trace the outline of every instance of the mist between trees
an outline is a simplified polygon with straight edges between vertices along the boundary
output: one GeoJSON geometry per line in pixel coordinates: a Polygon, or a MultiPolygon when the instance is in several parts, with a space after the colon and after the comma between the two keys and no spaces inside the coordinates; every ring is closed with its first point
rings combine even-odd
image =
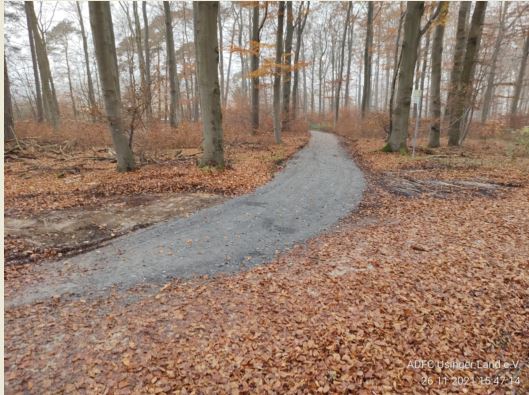
{"type": "Polygon", "coordinates": [[[247,121],[247,134],[273,133],[276,143],[281,143],[281,134],[288,131],[292,121],[302,118],[321,128],[354,127],[343,122],[376,118],[379,122],[363,123],[363,133],[386,134],[384,150],[407,152],[415,126],[426,137],[430,147],[438,147],[448,135],[448,145],[459,146],[476,129],[493,124],[503,130],[518,129],[528,124],[529,96],[527,69],[529,47],[529,4],[525,2],[239,2],[11,2],[5,2],[4,113],[4,139],[16,139],[18,122],[28,120],[48,124],[59,131],[64,120],[92,123],[109,123],[119,171],[135,169],[133,142],[135,132],[147,132],[163,123],[178,129],[182,122],[203,122],[201,166],[224,167],[222,113],[235,108],[247,121]],[[273,125],[263,125],[263,116],[274,117],[273,125]]]}

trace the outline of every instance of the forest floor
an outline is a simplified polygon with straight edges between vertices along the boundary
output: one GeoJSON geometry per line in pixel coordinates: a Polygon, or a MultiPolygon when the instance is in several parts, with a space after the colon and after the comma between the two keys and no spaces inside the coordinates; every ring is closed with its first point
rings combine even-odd
{"type": "Polygon", "coordinates": [[[307,132],[286,134],[283,146],[275,146],[269,139],[257,137],[232,142],[226,146],[227,168],[220,172],[210,168],[200,169],[194,164],[201,151],[195,148],[150,150],[143,154],[141,167],[132,173],[120,174],[115,171],[115,160],[106,147],[74,148],[67,143],[60,144],[32,139],[20,140],[21,150],[13,143],[4,166],[5,236],[4,255],[7,266],[7,276],[16,275],[17,270],[23,270],[19,264],[40,262],[93,248],[103,242],[137,229],[175,217],[185,217],[200,209],[217,204],[231,197],[247,193],[268,182],[290,156],[307,143],[307,132]]]}
{"type": "Polygon", "coordinates": [[[529,393],[529,158],[511,158],[499,142],[469,141],[464,149],[420,150],[416,157],[380,153],[383,141],[363,138],[347,142],[368,178],[369,187],[359,208],[341,223],[340,229],[320,236],[264,265],[233,275],[184,281],[174,280],[161,287],[156,295],[146,296],[136,289],[95,300],[68,301],[57,299],[5,311],[5,392],[74,393],[338,393],[502,393],[529,393]]]}

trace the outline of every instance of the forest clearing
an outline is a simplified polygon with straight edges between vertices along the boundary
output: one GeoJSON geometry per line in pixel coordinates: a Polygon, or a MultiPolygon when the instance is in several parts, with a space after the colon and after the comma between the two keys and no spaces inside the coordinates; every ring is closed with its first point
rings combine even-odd
{"type": "Polygon", "coordinates": [[[406,394],[410,393],[529,394],[529,2],[91,2],[5,2],[4,109],[4,392],[10,394],[212,394],[297,393],[406,394]]]}

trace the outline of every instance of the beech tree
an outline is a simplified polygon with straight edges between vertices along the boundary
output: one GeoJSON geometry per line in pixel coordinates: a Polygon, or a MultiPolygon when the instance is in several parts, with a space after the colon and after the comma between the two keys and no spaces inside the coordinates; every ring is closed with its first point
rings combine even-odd
{"type": "Polygon", "coordinates": [[[442,7],[438,22],[435,28],[432,47],[431,60],[431,85],[430,92],[431,96],[430,113],[430,117],[432,120],[429,131],[429,139],[428,146],[432,148],[439,147],[440,143],[441,106],[441,80],[442,68],[443,42],[446,20],[448,14],[449,2],[443,1],[440,6],[442,7]]]}
{"type": "MultiPolygon", "coordinates": [[[[37,119],[36,119],[39,123],[44,121],[44,114],[42,97],[38,66],[34,41],[32,30],[32,24],[30,19],[30,15],[27,8],[26,10],[26,20],[28,32],[30,49],[34,79],[36,95],[35,99],[36,103],[37,111],[37,119]]],[[[30,6],[25,3],[25,8],[30,6]]]]}
{"type": "Polygon", "coordinates": [[[203,143],[203,155],[200,161],[200,166],[224,167],[222,119],[218,71],[219,53],[217,33],[217,23],[219,8],[219,3],[213,1],[193,2],[193,9],[198,86],[202,113],[203,143]]]}
{"type": "Polygon", "coordinates": [[[171,13],[170,2],[166,1],[163,2],[166,39],[166,46],[168,70],[170,87],[170,105],[169,118],[171,127],[178,127],[177,111],[179,96],[179,90],[177,86],[177,80],[176,61],[171,13]]]}
{"type": "MultiPolygon", "coordinates": [[[[369,1],[368,6],[367,23],[365,44],[364,51],[364,79],[361,112],[363,118],[369,110],[371,95],[371,80],[372,58],[373,34],[373,22],[374,2],[369,1]]],[[[420,23],[420,15],[419,17],[419,25],[420,23]]]]}
{"type": "Polygon", "coordinates": [[[472,17],[470,29],[468,35],[461,73],[456,84],[456,89],[453,98],[453,105],[450,113],[448,134],[449,136],[448,144],[451,146],[458,146],[461,142],[460,140],[461,128],[464,123],[465,110],[469,107],[470,103],[472,83],[477,55],[479,50],[483,25],[487,3],[486,1],[477,1],[472,17]]]}
{"type": "Polygon", "coordinates": [[[92,121],[95,121],[96,119],[95,115],[97,111],[97,102],[96,102],[93,84],[90,67],[87,38],[84,26],[83,16],[82,15],[80,3],[76,2],[77,11],[79,19],[80,29],[83,45],[83,49],[85,64],[86,73],[87,79],[88,95],[91,117],[92,115],[92,121]]]}
{"type": "Polygon", "coordinates": [[[113,143],[116,153],[118,171],[129,171],[135,169],[135,164],[132,150],[126,137],[123,125],[121,97],[118,68],[112,18],[109,2],[90,1],[89,5],[90,23],[91,27],[101,86],[103,93],[105,108],[113,143]]]}
{"type": "Polygon", "coordinates": [[[274,131],[275,141],[277,144],[281,143],[281,107],[280,109],[281,82],[283,49],[283,30],[284,18],[285,2],[281,0],[278,4],[278,15],[276,39],[276,51],[275,64],[276,62],[273,86],[273,105],[274,131]]]}
{"type": "Polygon", "coordinates": [[[284,52],[283,70],[283,93],[282,128],[287,129],[290,119],[290,97],[292,69],[292,51],[294,28],[293,6],[291,1],[287,1],[286,4],[287,15],[286,32],[284,52]]]}
{"type": "Polygon", "coordinates": [[[9,79],[6,59],[4,54],[4,141],[11,140],[15,138],[14,127],[13,114],[11,96],[9,79]]]}
{"type": "Polygon", "coordinates": [[[301,47],[303,40],[303,31],[304,31],[308,15],[309,13],[310,3],[309,1],[305,7],[305,2],[302,1],[299,7],[297,18],[295,26],[296,30],[296,44],[294,56],[294,75],[292,93],[292,119],[296,119],[298,102],[299,71],[299,66],[298,66],[301,47]]]}
{"type": "Polygon", "coordinates": [[[341,47],[341,58],[340,67],[338,73],[338,83],[336,93],[335,104],[334,122],[335,128],[337,123],[339,115],[340,93],[342,84],[343,76],[344,58],[345,46],[347,34],[351,12],[353,2],[348,2],[347,10],[344,22],[344,26],[343,31],[341,47]]]}
{"type": "Polygon", "coordinates": [[[413,79],[415,66],[417,58],[417,49],[419,44],[421,29],[420,24],[424,9],[424,2],[408,2],[404,22],[404,32],[400,58],[400,67],[398,73],[398,87],[396,95],[396,105],[393,114],[393,123],[389,138],[384,150],[391,152],[403,151],[407,153],[407,142],[411,96],[413,88],[413,79]]]}
{"type": "Polygon", "coordinates": [[[261,22],[259,21],[260,15],[259,17],[260,2],[258,2],[253,6],[252,15],[252,24],[251,53],[250,70],[251,68],[251,101],[252,133],[256,133],[259,128],[259,105],[260,107],[259,98],[259,75],[258,75],[260,51],[260,37],[268,12],[268,3],[265,2],[265,12],[261,22]]]}

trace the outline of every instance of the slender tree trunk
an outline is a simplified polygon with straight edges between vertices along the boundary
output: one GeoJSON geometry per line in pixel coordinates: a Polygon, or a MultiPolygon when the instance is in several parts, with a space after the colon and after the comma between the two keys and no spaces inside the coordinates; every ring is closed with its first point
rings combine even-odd
{"type": "Polygon", "coordinates": [[[46,47],[43,39],[39,31],[37,19],[34,9],[33,2],[26,1],[25,4],[25,9],[31,25],[31,31],[33,36],[41,80],[42,87],[43,101],[45,113],[55,129],[57,129],[60,121],[59,117],[60,117],[57,99],[55,95],[46,47]]]}
{"type": "Polygon", "coordinates": [[[344,25],[342,37],[341,50],[341,55],[340,53],[341,60],[337,78],[338,82],[337,87],[336,97],[335,99],[334,128],[336,128],[339,116],[340,93],[342,84],[343,77],[344,55],[345,49],[345,45],[347,37],[348,26],[350,22],[349,20],[350,18],[352,6],[351,0],[348,4],[345,21],[344,20],[344,25]]]}
{"type": "MultiPolygon", "coordinates": [[[[299,78],[299,69],[298,65],[301,47],[303,40],[303,33],[305,26],[307,18],[309,12],[310,2],[308,2],[306,7],[303,7],[304,2],[302,2],[299,9],[298,16],[298,20],[296,26],[296,43],[294,59],[294,76],[292,94],[292,119],[296,119],[297,113],[296,115],[299,95],[298,94],[299,78]],[[302,17],[300,14],[302,11],[304,14],[302,17]]],[[[303,68],[303,72],[305,73],[305,68],[303,68]]]]}
{"type": "Polygon", "coordinates": [[[32,60],[33,69],[35,85],[36,97],[37,117],[36,119],[38,123],[44,122],[44,114],[42,98],[40,81],[39,76],[39,72],[35,48],[34,41],[30,19],[28,12],[26,10],[26,19],[28,31],[29,39],[30,49],[32,60]]]}
{"type": "Polygon", "coordinates": [[[260,4],[258,0],[252,9],[252,26],[251,51],[251,60],[250,64],[251,70],[251,98],[252,134],[255,134],[259,128],[259,77],[257,73],[259,66],[260,43],[259,30],[259,10],[260,4]]]}
{"type": "Polygon", "coordinates": [[[526,36],[523,49],[520,66],[516,82],[514,87],[515,87],[513,98],[511,103],[510,112],[510,123],[511,127],[514,127],[515,116],[518,111],[518,107],[522,89],[524,76],[528,61],[529,53],[529,28],[526,32],[526,36]]]}
{"type": "Polygon", "coordinates": [[[459,4],[459,8],[457,24],[456,41],[454,51],[452,71],[450,75],[450,81],[445,116],[449,117],[454,105],[454,96],[457,90],[458,81],[460,80],[463,58],[465,54],[465,49],[466,27],[467,17],[470,11],[471,3],[470,1],[461,1],[459,4]]]}
{"type": "Polygon", "coordinates": [[[88,90],[88,96],[90,109],[90,113],[92,118],[92,122],[96,121],[97,106],[97,102],[96,102],[93,84],[90,68],[90,63],[89,58],[87,38],[84,26],[84,23],[81,11],[80,3],[76,1],[77,10],[79,18],[81,33],[83,44],[83,49],[85,62],[86,74],[88,90]]]}
{"type": "Polygon", "coordinates": [[[435,148],[440,146],[441,103],[441,93],[440,89],[441,85],[442,67],[443,40],[444,36],[446,16],[447,16],[449,5],[449,1],[443,1],[441,4],[441,12],[439,22],[435,28],[432,47],[431,58],[431,95],[430,116],[432,119],[429,132],[429,139],[428,146],[431,148],[435,148]]]}
{"type": "Polygon", "coordinates": [[[67,40],[65,43],[65,60],[67,68],[67,76],[69,87],[69,91],[72,104],[72,110],[74,118],[75,119],[77,119],[78,115],[77,109],[75,101],[75,96],[74,96],[72,83],[71,76],[70,66],[69,62],[68,45],[67,40]]]}
{"type": "Polygon", "coordinates": [[[428,63],[428,59],[430,40],[430,30],[426,34],[425,41],[425,45],[423,57],[423,61],[421,71],[419,88],[421,92],[419,108],[418,116],[420,120],[422,116],[422,110],[424,94],[424,87],[427,68],[428,63]]]}
{"type": "Polygon", "coordinates": [[[118,171],[129,171],[135,169],[135,164],[133,154],[123,128],[121,96],[120,92],[119,75],[111,11],[109,2],[98,2],[94,1],[89,3],[90,22],[92,31],[95,50],[98,65],[106,111],[113,142],[117,158],[117,165],[118,171]]]}
{"type": "Polygon", "coordinates": [[[448,143],[451,147],[460,145],[460,138],[465,112],[469,107],[472,96],[471,90],[477,56],[479,51],[485,13],[487,5],[487,1],[477,1],[473,14],[464,57],[462,68],[459,80],[457,84],[457,89],[453,98],[453,107],[450,113],[450,124],[448,132],[449,138],[448,143]]]}
{"type": "MultiPolygon", "coordinates": [[[[245,56],[242,51],[239,51],[241,67],[241,83],[243,94],[246,98],[248,89],[247,88],[247,80],[246,82],[247,74],[245,56]]],[[[244,28],[243,11],[241,7],[238,19],[239,27],[238,38],[238,42],[239,48],[243,49],[243,34],[244,28]]]]}
{"type": "Polygon", "coordinates": [[[11,140],[15,138],[13,114],[11,98],[10,85],[9,79],[6,59],[4,54],[4,142],[11,140]]]}
{"type": "Polygon", "coordinates": [[[387,144],[383,150],[392,152],[401,151],[407,152],[407,141],[410,110],[411,96],[413,88],[413,78],[415,66],[417,58],[417,51],[420,39],[420,24],[424,9],[424,2],[408,2],[404,23],[404,34],[401,52],[401,60],[398,75],[398,87],[396,99],[396,105],[393,114],[394,121],[387,144]]]}
{"type": "Polygon", "coordinates": [[[224,97],[224,52],[223,31],[223,27],[221,15],[221,3],[219,3],[218,21],[217,22],[218,26],[219,48],[219,65],[220,81],[221,101],[223,106],[225,106],[224,97]]]}
{"type": "Polygon", "coordinates": [[[179,95],[179,90],[177,84],[176,59],[172,23],[172,19],[170,5],[169,1],[163,1],[164,11],[164,15],[166,34],[166,41],[167,63],[170,88],[170,110],[169,118],[171,127],[178,127],[177,110],[179,95]]]}
{"type": "Polygon", "coordinates": [[[147,111],[149,104],[147,93],[148,93],[147,86],[146,73],[145,60],[143,52],[141,30],[140,22],[139,18],[137,1],[133,1],[133,10],[134,20],[136,49],[138,56],[140,69],[141,83],[141,96],[143,100],[143,108],[147,111]]]}
{"type": "Polygon", "coordinates": [[[276,36],[276,57],[275,61],[276,65],[273,86],[273,105],[274,127],[275,144],[281,144],[281,109],[280,105],[281,93],[281,75],[283,52],[283,28],[284,22],[285,2],[281,0],[278,4],[278,24],[276,36]]]}
{"type": "Polygon", "coordinates": [[[398,74],[399,69],[402,58],[402,54],[403,53],[399,52],[400,48],[400,42],[402,31],[403,23],[406,13],[402,11],[402,3],[400,3],[401,7],[401,15],[399,21],[394,55],[392,84],[391,85],[391,93],[389,103],[389,120],[388,139],[389,135],[393,129],[393,111],[395,99],[396,86],[398,74]]]}
{"type": "Polygon", "coordinates": [[[149,26],[146,6],[147,2],[142,0],[142,10],[145,34],[144,39],[145,61],[145,84],[146,82],[145,91],[146,109],[148,122],[152,120],[152,104],[151,81],[151,62],[149,36],[149,26]]]}
{"type": "Polygon", "coordinates": [[[371,81],[372,55],[373,33],[373,20],[374,2],[368,2],[367,28],[365,45],[364,58],[364,80],[362,102],[361,109],[361,113],[363,119],[369,111],[371,92],[371,81]]]}
{"type": "Polygon", "coordinates": [[[235,36],[235,31],[236,19],[235,19],[233,24],[231,37],[230,46],[230,52],[228,62],[228,66],[226,78],[226,86],[224,90],[224,96],[223,100],[224,106],[228,106],[227,105],[229,94],[229,89],[230,81],[231,69],[233,53],[232,49],[234,44],[235,36]]]}
{"type": "Polygon", "coordinates": [[[283,87],[282,118],[282,129],[288,129],[290,118],[290,99],[291,87],[292,65],[292,50],[294,27],[293,6],[291,1],[287,1],[286,4],[287,15],[286,32],[284,55],[283,87]]]}
{"type": "Polygon", "coordinates": [[[193,9],[198,82],[200,93],[199,93],[201,104],[203,131],[203,155],[200,161],[200,166],[207,166],[224,167],[223,141],[222,118],[218,69],[219,57],[218,52],[217,23],[219,8],[219,2],[207,1],[209,2],[193,2],[193,9]]]}
{"type": "Polygon", "coordinates": [[[349,29],[348,40],[348,51],[347,68],[345,86],[345,107],[348,108],[350,100],[350,83],[351,73],[352,53],[354,34],[355,19],[354,18],[349,29]]]}

